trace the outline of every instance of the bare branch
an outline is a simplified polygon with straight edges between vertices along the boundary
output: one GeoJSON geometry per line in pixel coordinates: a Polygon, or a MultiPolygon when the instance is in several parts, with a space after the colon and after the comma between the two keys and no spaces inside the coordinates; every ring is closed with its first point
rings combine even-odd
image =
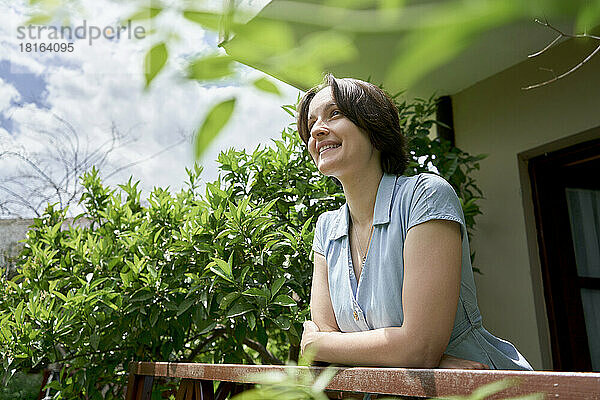
{"type": "Polygon", "coordinates": [[[523,88],[523,90],[528,90],[544,86],[551,83],[563,78],[572,73],[578,69],[584,64],[589,61],[592,57],[600,51],[600,45],[598,45],[594,51],[590,54],[583,60],[575,66],[569,70],[564,73],[553,78],[549,80],[523,88]]]}
{"type": "MultiPolygon", "coordinates": [[[[600,40],[600,36],[592,35],[588,34],[587,32],[582,34],[567,34],[552,25],[546,20],[542,22],[541,20],[535,18],[535,22],[544,26],[558,33],[559,35],[545,47],[541,50],[528,56],[530,58],[536,57],[546,52],[563,38],[589,38],[597,40],[600,40]]],[[[541,87],[557,81],[571,74],[581,67],[600,51],[600,45],[598,45],[591,53],[580,62],[567,71],[557,76],[553,69],[541,68],[540,69],[552,72],[554,76],[553,78],[539,83],[522,88],[522,90],[528,90],[541,87]]]]}
{"type": "Polygon", "coordinates": [[[565,33],[552,25],[547,21],[547,19],[543,22],[538,19],[535,19],[535,22],[549,28],[553,30],[557,33],[562,37],[577,38],[582,38],[586,37],[598,40],[600,40],[600,36],[590,35],[586,32],[582,34],[569,34],[565,33]]]}
{"type": "Polygon", "coordinates": [[[17,193],[5,187],[0,186],[0,189],[8,193],[16,199],[17,200],[7,200],[2,204],[5,204],[12,203],[21,205],[31,209],[36,215],[38,218],[40,215],[36,208],[31,205],[29,201],[17,193]]]}
{"type": "Polygon", "coordinates": [[[109,174],[105,176],[105,179],[110,177],[125,169],[132,167],[139,164],[153,159],[162,154],[179,145],[185,141],[185,137],[176,142],[147,157],[130,163],[120,167],[116,169],[109,174]]]}
{"type": "MultiPolygon", "coordinates": [[[[0,159],[14,158],[19,162],[11,165],[14,170],[3,169],[0,179],[0,214],[7,215],[23,216],[27,214],[41,215],[48,202],[58,203],[62,209],[78,202],[83,190],[79,178],[93,166],[103,169],[109,161],[111,153],[122,147],[130,145],[137,140],[133,132],[138,129],[141,123],[136,124],[122,132],[113,121],[109,127],[109,137],[100,143],[96,143],[83,139],[72,124],[59,115],[51,113],[58,126],[36,126],[30,122],[20,124],[39,136],[42,152],[32,152],[22,148],[0,149],[0,159]]],[[[123,170],[152,159],[181,144],[186,139],[183,138],[147,157],[127,164],[123,166],[115,165],[107,177],[112,176],[123,170]]]]}
{"type": "MultiPolygon", "coordinates": [[[[16,157],[20,159],[32,168],[52,186],[56,192],[60,200],[61,198],[59,189],[55,182],[44,171],[39,168],[37,164],[23,155],[17,152],[8,151],[3,154],[16,157]]],[[[62,205],[62,200],[61,203],[62,205]]]]}
{"type": "Polygon", "coordinates": [[[531,58],[536,57],[540,55],[546,51],[550,48],[562,38],[564,37],[561,35],[560,35],[556,38],[549,44],[543,49],[536,53],[528,55],[528,58],[531,58]]]}

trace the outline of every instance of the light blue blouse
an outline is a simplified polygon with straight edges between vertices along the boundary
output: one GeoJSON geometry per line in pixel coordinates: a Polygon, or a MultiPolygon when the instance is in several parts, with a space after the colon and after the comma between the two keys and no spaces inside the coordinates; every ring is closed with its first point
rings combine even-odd
{"type": "Polygon", "coordinates": [[[482,362],[495,369],[532,369],[527,361],[512,344],[490,334],[482,325],[482,319],[477,304],[475,287],[470,259],[470,253],[464,218],[460,202],[451,185],[442,178],[433,174],[421,174],[410,177],[384,174],[377,190],[373,221],[374,227],[365,264],[358,285],[354,272],[350,252],[348,232],[349,213],[347,203],[337,210],[326,212],[319,216],[315,230],[313,250],[325,256],[328,268],[329,291],[337,323],[342,332],[362,331],[384,327],[403,326],[402,288],[404,271],[403,266],[403,246],[408,230],[415,225],[434,219],[452,220],[460,223],[462,240],[462,269],[460,294],[455,321],[450,340],[445,353],[456,357],[482,362]]]}

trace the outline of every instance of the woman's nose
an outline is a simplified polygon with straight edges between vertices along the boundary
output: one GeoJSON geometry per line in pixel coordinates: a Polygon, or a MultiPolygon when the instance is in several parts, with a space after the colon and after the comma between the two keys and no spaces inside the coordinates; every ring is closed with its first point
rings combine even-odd
{"type": "Polygon", "coordinates": [[[317,121],[313,126],[311,131],[311,135],[314,139],[315,138],[319,136],[325,135],[329,133],[328,127],[321,121],[317,121]]]}

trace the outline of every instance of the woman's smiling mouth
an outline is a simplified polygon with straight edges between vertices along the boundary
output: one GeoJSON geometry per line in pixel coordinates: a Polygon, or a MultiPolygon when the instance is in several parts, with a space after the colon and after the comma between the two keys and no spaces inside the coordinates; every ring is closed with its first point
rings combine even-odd
{"type": "Polygon", "coordinates": [[[319,155],[323,154],[326,151],[330,149],[337,148],[341,146],[340,144],[333,144],[329,145],[326,145],[319,149],[319,155]]]}

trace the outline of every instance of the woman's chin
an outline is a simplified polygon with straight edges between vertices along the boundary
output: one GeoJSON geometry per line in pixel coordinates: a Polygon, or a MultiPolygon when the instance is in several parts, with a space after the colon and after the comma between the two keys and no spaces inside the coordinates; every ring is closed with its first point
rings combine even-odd
{"type": "Polygon", "coordinates": [[[332,176],[334,173],[335,172],[330,163],[321,161],[318,165],[318,170],[324,175],[328,176],[332,176]]]}
{"type": "Polygon", "coordinates": [[[324,170],[319,169],[322,175],[326,176],[340,180],[338,171],[328,169],[324,169],[324,170]]]}

